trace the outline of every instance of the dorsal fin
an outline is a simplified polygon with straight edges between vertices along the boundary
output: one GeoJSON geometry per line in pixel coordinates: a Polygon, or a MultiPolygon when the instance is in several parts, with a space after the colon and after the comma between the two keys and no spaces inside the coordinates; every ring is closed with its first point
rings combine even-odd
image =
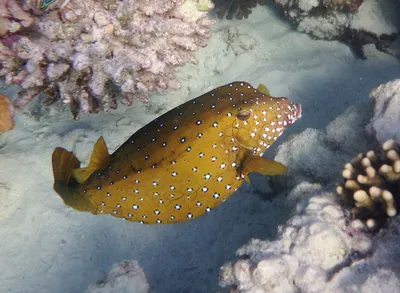
{"type": "Polygon", "coordinates": [[[270,92],[267,87],[263,84],[260,84],[257,88],[258,91],[266,95],[270,96],[270,92]]]}
{"type": "Polygon", "coordinates": [[[80,183],[84,182],[95,172],[99,170],[103,170],[105,168],[111,163],[112,157],[109,155],[107,147],[103,137],[100,137],[94,146],[93,151],[91,155],[89,163],[87,167],[74,170],[73,173],[74,178],[80,183]]]}

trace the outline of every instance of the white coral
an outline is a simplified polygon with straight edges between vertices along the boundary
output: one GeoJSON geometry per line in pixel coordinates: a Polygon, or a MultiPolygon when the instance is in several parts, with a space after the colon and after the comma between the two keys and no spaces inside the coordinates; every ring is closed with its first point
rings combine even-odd
{"type": "Polygon", "coordinates": [[[149,293],[149,285],[147,281],[144,273],[137,261],[125,261],[114,265],[109,272],[105,276],[104,280],[97,282],[93,284],[87,289],[86,293],[120,293],[124,292],[129,293],[149,293]]]}
{"type": "Polygon", "coordinates": [[[372,90],[370,94],[374,101],[374,115],[368,128],[370,132],[374,133],[380,144],[383,144],[386,140],[395,139],[398,144],[400,144],[400,127],[399,129],[400,121],[400,78],[385,84],[383,84],[372,90]]]}

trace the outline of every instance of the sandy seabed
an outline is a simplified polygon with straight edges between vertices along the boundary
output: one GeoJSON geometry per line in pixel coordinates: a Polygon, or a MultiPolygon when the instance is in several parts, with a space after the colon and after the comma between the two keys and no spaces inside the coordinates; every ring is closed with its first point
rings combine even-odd
{"type": "MultiPolygon", "coordinates": [[[[369,91],[378,85],[400,76],[400,69],[397,59],[371,49],[366,60],[355,59],[348,46],[335,41],[317,41],[295,31],[270,8],[258,7],[246,21],[221,21],[216,25],[208,46],[197,53],[198,65],[188,65],[178,69],[178,77],[182,84],[182,89],[152,96],[150,104],[144,105],[139,102],[131,108],[121,106],[115,111],[93,115],[81,115],[80,121],[73,121],[69,109],[59,106],[44,109],[34,102],[26,110],[17,112],[15,129],[0,136],[0,291],[16,293],[38,292],[43,293],[73,293],[84,292],[88,285],[103,277],[112,265],[125,259],[137,259],[145,272],[154,293],[173,292],[205,293],[217,290],[219,266],[234,258],[235,250],[253,238],[274,238],[278,225],[283,224],[290,216],[285,208],[284,199],[279,197],[267,202],[261,198],[269,191],[266,179],[255,175],[252,184],[245,184],[223,204],[211,213],[192,221],[173,225],[151,226],[128,222],[108,216],[94,216],[88,213],[79,213],[65,206],[52,187],[51,153],[55,147],[60,146],[74,151],[83,163],[87,163],[94,143],[101,134],[112,152],[134,132],[161,114],[184,102],[216,87],[237,80],[249,81],[254,87],[263,82],[274,96],[285,96],[294,102],[302,104],[303,117],[275,143],[280,144],[288,134],[299,132],[309,127],[321,129],[351,105],[367,100],[369,91]]],[[[15,88],[3,86],[0,91],[12,98],[15,94],[15,88]]],[[[271,149],[266,155],[273,155],[271,149]]]]}

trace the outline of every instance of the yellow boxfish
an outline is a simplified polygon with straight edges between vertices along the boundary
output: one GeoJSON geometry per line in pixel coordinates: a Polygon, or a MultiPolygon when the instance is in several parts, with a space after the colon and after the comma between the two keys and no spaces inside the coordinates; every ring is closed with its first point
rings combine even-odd
{"type": "Polygon", "coordinates": [[[281,135],[285,128],[301,117],[301,107],[282,97],[271,97],[263,84],[256,89],[246,82],[237,81],[214,89],[169,111],[137,131],[110,156],[102,136],[96,142],[87,167],[80,168],[80,163],[73,153],[59,147],[54,150],[52,157],[55,190],[61,197],[65,204],[79,211],[90,212],[94,214],[108,214],[128,220],[149,224],[160,224],[181,222],[198,217],[216,207],[235,191],[244,180],[248,180],[248,173],[257,172],[266,175],[284,174],[287,170],[283,164],[261,157],[264,151],[281,135]]]}

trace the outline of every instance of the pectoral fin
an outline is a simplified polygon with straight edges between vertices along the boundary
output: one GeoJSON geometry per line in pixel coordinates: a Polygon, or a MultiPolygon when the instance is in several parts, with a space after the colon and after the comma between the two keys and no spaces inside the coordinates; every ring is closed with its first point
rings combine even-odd
{"type": "Polygon", "coordinates": [[[112,157],[109,155],[108,150],[103,137],[100,137],[94,146],[93,151],[90,158],[90,161],[87,167],[73,170],[73,175],[76,180],[80,183],[84,182],[88,179],[90,175],[99,170],[103,170],[105,168],[111,163],[112,157]]]}
{"type": "MultiPolygon", "coordinates": [[[[282,164],[273,160],[260,157],[251,155],[252,156],[249,156],[244,160],[242,169],[244,174],[250,173],[251,172],[255,172],[259,173],[263,175],[271,176],[276,175],[281,175],[286,173],[287,171],[287,167],[286,167],[282,164]]],[[[248,181],[248,178],[246,178],[246,181],[248,181]]]]}

